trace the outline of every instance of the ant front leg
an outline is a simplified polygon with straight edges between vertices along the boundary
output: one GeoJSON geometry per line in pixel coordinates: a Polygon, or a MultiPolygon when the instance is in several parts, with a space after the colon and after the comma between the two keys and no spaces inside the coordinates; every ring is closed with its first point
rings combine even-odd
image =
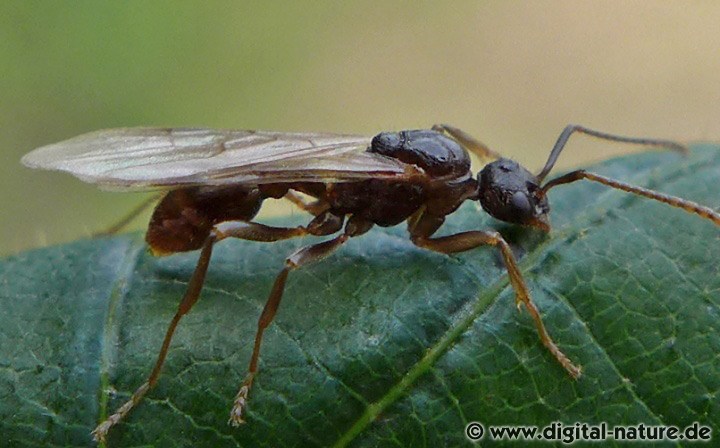
{"type": "Polygon", "coordinates": [[[617,189],[662,202],[690,213],[693,213],[711,221],[720,226],[720,213],[717,212],[710,208],[688,200],[640,187],[635,186],[583,170],[578,170],[565,174],[548,182],[541,188],[545,192],[555,186],[574,182],[582,179],[586,179],[595,182],[617,189]]]}
{"type": "Polygon", "coordinates": [[[468,151],[475,155],[483,161],[487,162],[497,160],[501,158],[499,154],[493,151],[487,146],[462,130],[446,124],[437,124],[432,127],[432,130],[442,133],[446,133],[454,139],[463,147],[468,151]]]}
{"type": "Polygon", "coordinates": [[[305,235],[313,231],[318,232],[331,230],[333,226],[337,226],[337,220],[325,218],[325,228],[320,224],[312,224],[319,219],[317,217],[308,228],[303,227],[289,228],[267,226],[259,223],[236,221],[223,223],[215,227],[210,233],[202,247],[201,253],[185,294],[178,307],[177,311],[168,327],[154,366],[148,378],[118,410],[95,428],[91,433],[96,441],[104,442],[109,430],[123,419],[142,399],[145,395],[156,383],[165,361],[170,344],[177,326],[182,317],[189,312],[199,298],[210,261],[214,244],[226,238],[231,237],[255,241],[272,242],[305,235]]]}
{"type": "Polygon", "coordinates": [[[353,217],[347,223],[344,233],[330,240],[301,248],[285,259],[285,266],[277,276],[258,322],[253,350],[246,377],[241,386],[235,398],[228,423],[234,426],[238,426],[246,421],[243,417],[247,404],[249,393],[258,370],[258,363],[263,334],[274,318],[282,298],[288,274],[292,271],[320,260],[328,256],[345,243],[349,238],[360,235],[366,232],[372,227],[372,223],[353,217]]]}
{"type": "Polygon", "coordinates": [[[552,339],[545,327],[539,312],[532,300],[529,291],[513,254],[508,244],[498,232],[490,231],[469,231],[447,236],[434,238],[416,235],[412,236],[413,243],[420,247],[435,251],[440,253],[449,254],[467,251],[485,245],[496,246],[500,251],[508,273],[510,282],[515,292],[518,309],[524,305],[534,321],[541,340],[545,346],[572,378],[576,379],[581,376],[581,367],[577,366],[563,353],[552,339]]]}

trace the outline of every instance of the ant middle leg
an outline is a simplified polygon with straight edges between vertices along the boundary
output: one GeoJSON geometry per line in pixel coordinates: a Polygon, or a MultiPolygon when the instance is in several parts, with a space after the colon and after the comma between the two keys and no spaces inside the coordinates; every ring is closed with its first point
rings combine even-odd
{"type": "Polygon", "coordinates": [[[662,202],[690,213],[696,214],[703,218],[708,219],[720,226],[720,214],[712,209],[692,201],[640,187],[635,186],[583,170],[576,170],[549,181],[541,188],[545,192],[555,186],[569,183],[584,179],[603,184],[610,187],[662,202]]]}
{"type": "Polygon", "coordinates": [[[292,191],[288,191],[284,196],[284,198],[291,202],[300,209],[309,213],[316,216],[329,209],[330,205],[325,202],[320,200],[316,200],[311,202],[306,202],[301,196],[296,193],[292,191]]]}
{"type": "Polygon", "coordinates": [[[469,231],[447,236],[433,238],[413,235],[412,240],[417,246],[441,253],[448,254],[467,251],[485,245],[491,245],[497,247],[500,251],[509,276],[510,282],[515,292],[516,303],[518,310],[523,304],[534,321],[541,340],[545,346],[572,378],[576,379],[581,376],[581,367],[576,365],[560,350],[547,331],[543,322],[539,311],[532,300],[529,291],[509,245],[498,232],[490,231],[469,231]]]}
{"type": "Polygon", "coordinates": [[[258,363],[263,334],[265,330],[274,319],[282,298],[287,278],[290,272],[318,261],[328,256],[345,243],[349,238],[360,235],[366,232],[372,227],[372,223],[353,217],[347,223],[344,233],[332,239],[319,243],[301,248],[286,258],[284,267],[277,276],[259,319],[252,353],[247,374],[235,398],[228,423],[234,426],[238,426],[245,422],[244,415],[250,390],[258,370],[258,363]]]}

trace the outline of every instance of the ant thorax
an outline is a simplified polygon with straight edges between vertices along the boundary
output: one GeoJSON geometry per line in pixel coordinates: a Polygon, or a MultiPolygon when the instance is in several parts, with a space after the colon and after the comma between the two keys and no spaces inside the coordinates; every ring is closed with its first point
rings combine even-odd
{"type": "Polygon", "coordinates": [[[439,132],[432,130],[409,130],[397,132],[384,132],[377,135],[373,138],[370,146],[366,151],[398,159],[403,162],[417,166],[433,177],[459,177],[465,175],[470,169],[470,159],[468,154],[457,141],[439,132]]]}

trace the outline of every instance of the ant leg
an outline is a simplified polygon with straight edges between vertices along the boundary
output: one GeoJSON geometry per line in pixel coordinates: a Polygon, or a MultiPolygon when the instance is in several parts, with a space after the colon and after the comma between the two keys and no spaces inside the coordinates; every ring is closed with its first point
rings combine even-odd
{"type": "Polygon", "coordinates": [[[302,210],[316,216],[325,211],[329,208],[329,204],[322,201],[318,200],[311,202],[307,202],[303,200],[301,196],[296,193],[292,191],[288,191],[285,195],[284,198],[288,200],[302,210]]]}
{"type": "Polygon", "coordinates": [[[258,322],[254,345],[247,375],[236,396],[230,415],[229,423],[236,427],[245,422],[243,415],[247,402],[249,392],[258,369],[259,354],[264,331],[272,321],[277,311],[282,297],[289,272],[326,257],[344,243],[349,237],[344,234],[330,240],[302,248],[288,257],[285,262],[285,266],[276,278],[271,291],[258,322]]]}
{"type": "Polygon", "coordinates": [[[95,441],[104,442],[110,428],[120,422],[141,400],[150,388],[154,386],[164,363],[170,343],[178,323],[183,315],[187,314],[199,298],[211,257],[213,246],[216,241],[216,236],[212,233],[206,240],[201,250],[200,256],[183,298],[174,317],[168,327],[159,353],[155,364],[148,378],[133,394],[130,399],[104,421],[97,426],[91,433],[95,441]]]}
{"type": "Polygon", "coordinates": [[[442,133],[446,133],[452,137],[462,146],[467,150],[474,154],[483,161],[492,161],[502,158],[499,154],[493,151],[488,147],[467,133],[458,128],[456,128],[446,124],[436,124],[431,129],[442,133]]]}
{"type": "Polygon", "coordinates": [[[309,232],[305,227],[301,226],[290,228],[268,226],[260,223],[240,221],[226,221],[215,226],[215,231],[218,236],[218,241],[229,237],[252,241],[263,242],[273,242],[307,235],[309,232]]]}
{"type": "Polygon", "coordinates": [[[127,214],[114,224],[104,230],[96,232],[91,235],[92,238],[112,235],[117,233],[125,227],[143,212],[160,199],[164,195],[160,194],[158,195],[154,195],[141,203],[133,209],[127,214]]]}
{"type": "Polygon", "coordinates": [[[621,136],[597,131],[578,125],[571,124],[565,127],[555,144],[544,167],[537,176],[539,182],[543,180],[552,169],[562,151],[571,135],[575,132],[579,132],[601,139],[611,141],[626,143],[660,147],[670,149],[685,154],[689,153],[686,145],[674,141],[659,139],[641,138],[621,136]]]}
{"type": "Polygon", "coordinates": [[[228,423],[234,426],[238,426],[245,422],[243,416],[247,403],[249,393],[258,370],[258,362],[262,339],[265,330],[270,324],[274,318],[282,298],[288,274],[292,271],[325,258],[341,246],[350,238],[366,232],[372,227],[371,223],[351,218],[346,227],[344,233],[330,240],[301,248],[289,256],[285,261],[285,266],[277,276],[258,322],[253,350],[247,374],[235,398],[228,423]]]}
{"type": "Polygon", "coordinates": [[[261,242],[272,242],[306,235],[323,236],[329,235],[336,232],[341,229],[344,221],[344,217],[336,215],[329,211],[325,211],[316,216],[307,226],[300,226],[292,228],[278,227],[274,227],[254,222],[236,221],[229,221],[221,223],[215,226],[214,230],[217,234],[218,241],[229,237],[261,242]]]}
{"type": "Polygon", "coordinates": [[[720,213],[717,212],[710,208],[688,200],[647,189],[630,185],[616,180],[582,170],[578,170],[565,174],[548,182],[541,188],[545,192],[555,186],[569,183],[584,179],[596,182],[621,190],[648,198],[653,199],[698,215],[711,221],[720,226],[720,213]]]}
{"type": "Polygon", "coordinates": [[[525,306],[534,321],[541,340],[545,346],[572,378],[576,379],[581,376],[581,368],[573,363],[558,347],[552,339],[545,327],[539,312],[532,300],[529,291],[513,254],[508,244],[499,233],[492,231],[469,231],[448,236],[432,238],[416,236],[412,238],[413,243],[420,247],[446,254],[461,252],[476,248],[485,245],[496,246],[501,252],[509,277],[510,282],[516,294],[516,304],[519,310],[521,305],[525,306]]]}
{"type": "Polygon", "coordinates": [[[338,230],[342,226],[342,221],[338,224],[331,219],[326,219],[318,224],[312,224],[320,219],[315,219],[307,229],[303,227],[289,228],[273,227],[251,222],[233,221],[222,223],[214,228],[202,247],[199,259],[184,296],[168,328],[155,364],[148,378],[118,410],[95,428],[92,432],[94,439],[99,442],[104,441],[110,428],[120,422],[141,400],[151,387],[155,385],[167,355],[168,349],[177,326],[181,318],[188,313],[199,298],[209,264],[214,244],[228,237],[240,238],[253,241],[272,242],[305,235],[312,232],[319,233],[331,231],[334,225],[338,230]]]}

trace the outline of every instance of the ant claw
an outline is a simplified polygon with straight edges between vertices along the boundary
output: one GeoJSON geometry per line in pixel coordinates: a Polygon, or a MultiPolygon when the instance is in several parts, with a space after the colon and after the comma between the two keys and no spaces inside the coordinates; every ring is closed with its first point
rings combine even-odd
{"type": "Polygon", "coordinates": [[[244,382],[235,398],[233,406],[230,413],[230,417],[227,424],[237,427],[246,422],[243,417],[244,412],[247,405],[247,401],[250,388],[251,387],[254,375],[250,374],[244,382]]]}

